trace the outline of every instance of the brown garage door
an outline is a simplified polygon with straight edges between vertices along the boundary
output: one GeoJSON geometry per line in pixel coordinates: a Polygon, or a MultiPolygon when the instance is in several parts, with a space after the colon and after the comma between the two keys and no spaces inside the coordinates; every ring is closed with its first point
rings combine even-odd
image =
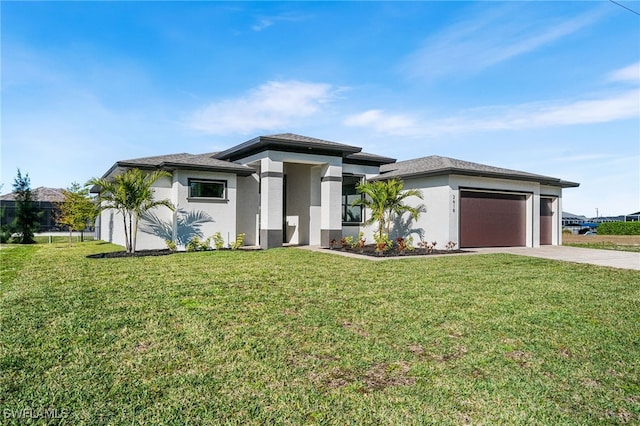
{"type": "Polygon", "coordinates": [[[461,191],[460,200],[460,247],[493,247],[526,246],[526,200],[524,195],[466,191],[461,191]]]}
{"type": "Polygon", "coordinates": [[[550,198],[540,198],[540,245],[552,245],[552,235],[553,215],[552,204],[553,200],[550,198]]]}

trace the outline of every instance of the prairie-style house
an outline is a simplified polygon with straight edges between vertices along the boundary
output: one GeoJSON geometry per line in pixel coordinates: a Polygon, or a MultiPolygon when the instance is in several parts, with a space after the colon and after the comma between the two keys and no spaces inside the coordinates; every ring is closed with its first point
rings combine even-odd
{"type": "MultiPolygon", "coordinates": [[[[415,222],[407,215],[397,219],[392,228],[392,236],[413,236],[416,241],[454,242],[459,247],[523,246],[558,245],[562,244],[562,190],[580,185],[557,178],[437,156],[429,156],[403,161],[362,151],[360,147],[287,133],[257,137],[221,152],[195,155],[184,153],[117,161],[102,177],[110,178],[130,168],[167,170],[172,176],[156,181],[155,197],[169,199],[176,207],[175,212],[163,207],[155,209],[143,220],[138,238],[138,249],[165,248],[165,239],[173,239],[183,246],[194,232],[207,237],[219,231],[227,242],[233,241],[239,233],[245,234],[244,244],[270,248],[287,244],[328,246],[331,240],[364,232],[368,242],[373,242],[374,226],[363,225],[369,212],[351,205],[357,195],[356,184],[364,180],[403,179],[405,188],[416,188],[422,191],[424,199],[406,199],[424,211],[415,222]]],[[[114,211],[105,210],[99,218],[96,231],[100,239],[124,245],[122,221],[114,211]]]]}

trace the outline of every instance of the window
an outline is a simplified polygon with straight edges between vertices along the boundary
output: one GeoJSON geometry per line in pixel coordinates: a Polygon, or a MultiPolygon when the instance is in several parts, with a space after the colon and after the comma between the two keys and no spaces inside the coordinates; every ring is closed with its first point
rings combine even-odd
{"type": "Polygon", "coordinates": [[[227,184],[226,181],[208,180],[201,180],[189,179],[189,197],[198,198],[226,199],[226,188],[227,184]]]}
{"type": "Polygon", "coordinates": [[[362,206],[352,206],[353,201],[362,198],[362,194],[358,194],[356,190],[356,185],[361,182],[362,178],[358,176],[343,176],[342,185],[342,221],[345,223],[360,223],[363,221],[362,206]]]}

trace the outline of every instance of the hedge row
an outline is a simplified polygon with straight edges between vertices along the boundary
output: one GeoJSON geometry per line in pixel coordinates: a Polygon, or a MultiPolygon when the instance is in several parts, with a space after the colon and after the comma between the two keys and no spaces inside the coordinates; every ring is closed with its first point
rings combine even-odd
{"type": "Polygon", "coordinates": [[[603,235],[640,235],[640,221],[633,222],[605,222],[600,224],[597,228],[598,234],[603,235]]]}

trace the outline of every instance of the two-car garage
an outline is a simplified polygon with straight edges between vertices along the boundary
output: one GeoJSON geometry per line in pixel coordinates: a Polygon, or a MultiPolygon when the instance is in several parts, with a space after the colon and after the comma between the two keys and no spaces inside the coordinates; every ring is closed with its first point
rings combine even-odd
{"type": "MultiPolygon", "coordinates": [[[[460,214],[459,218],[460,246],[464,248],[483,247],[514,247],[527,245],[527,198],[532,194],[471,190],[460,190],[460,214]]],[[[552,198],[544,198],[540,197],[540,245],[552,244],[553,219],[552,198]]]]}
{"type": "Polygon", "coordinates": [[[562,226],[561,217],[563,188],[578,187],[578,183],[541,175],[438,156],[430,156],[381,166],[381,174],[373,180],[390,179],[403,179],[406,189],[419,189],[423,195],[422,199],[412,198],[415,207],[426,207],[426,211],[415,221],[405,223],[399,220],[404,235],[415,231],[421,240],[451,242],[462,248],[503,247],[537,247],[541,245],[562,245],[562,226]]]}

